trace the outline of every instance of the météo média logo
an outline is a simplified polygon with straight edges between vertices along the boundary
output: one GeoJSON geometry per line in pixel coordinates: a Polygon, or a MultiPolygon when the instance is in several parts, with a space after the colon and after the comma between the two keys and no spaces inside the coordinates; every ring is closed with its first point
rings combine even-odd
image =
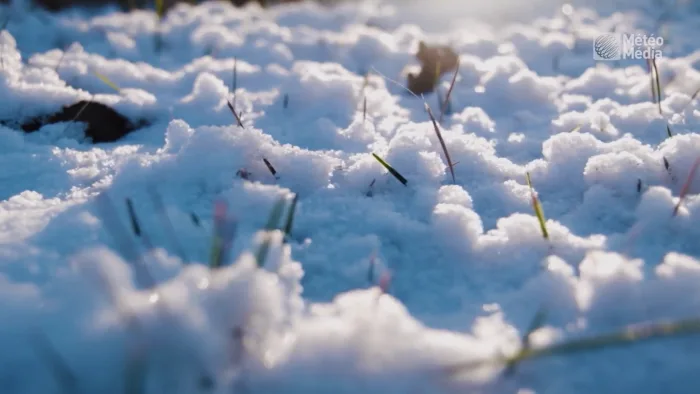
{"type": "Polygon", "coordinates": [[[638,59],[645,60],[662,58],[662,48],[664,44],[664,39],[653,35],[637,34],[609,33],[598,35],[593,42],[593,56],[594,60],[605,61],[612,61],[628,59],[638,59]]]}

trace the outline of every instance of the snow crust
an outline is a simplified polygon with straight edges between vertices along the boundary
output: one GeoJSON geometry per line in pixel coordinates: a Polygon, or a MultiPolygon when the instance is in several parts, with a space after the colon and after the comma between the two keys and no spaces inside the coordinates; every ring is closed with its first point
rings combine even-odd
{"type": "MultiPolygon", "coordinates": [[[[132,349],[148,352],[147,392],[354,393],[618,393],[697,392],[700,340],[694,336],[627,348],[526,361],[506,379],[499,364],[453,376],[444,373],[447,365],[515,353],[531,319],[542,305],[548,310],[546,324],[532,339],[538,345],[610,331],[641,321],[697,316],[700,303],[700,182],[692,184],[677,216],[671,215],[686,177],[700,152],[700,103],[690,97],[700,86],[699,15],[693,4],[671,8],[664,18],[665,57],[657,61],[664,83],[663,117],[651,99],[649,75],[643,62],[594,63],[590,48],[595,35],[612,30],[650,33],[663,10],[654,1],[541,3],[514,21],[488,19],[509,7],[467,10],[449,1],[425,9],[408,2],[367,1],[327,8],[308,3],[265,10],[252,6],[239,10],[223,3],[179,4],[159,24],[153,11],[73,10],[53,15],[14,4],[1,6],[10,23],[0,35],[0,119],[20,121],[89,98],[109,105],[133,119],[148,119],[152,123],[117,143],[92,145],[61,123],[27,135],[8,126],[0,126],[0,385],[6,393],[52,393],[60,388],[46,359],[34,350],[33,334],[40,331],[78,376],[81,392],[123,393],[132,349]],[[449,44],[461,55],[461,67],[442,133],[455,167],[457,183],[452,184],[444,154],[421,101],[397,86],[420,41],[449,44]],[[122,227],[129,228],[125,199],[130,198],[154,250],[139,249],[159,286],[147,290],[138,282],[134,266],[101,222],[96,197],[104,192],[116,204],[122,227]],[[264,268],[257,268],[253,254],[264,237],[260,231],[279,196],[299,195],[291,242],[284,245],[277,231],[264,268]],[[222,270],[208,270],[213,205],[224,200],[239,226],[230,261],[222,270]],[[524,176],[528,171],[544,209],[550,240],[543,240],[524,176]],[[159,190],[178,241],[175,245],[149,195],[149,187],[159,190]],[[371,156],[375,151],[409,180],[405,188],[371,156]],[[226,100],[241,110],[244,127],[237,127],[226,100]],[[390,294],[382,294],[377,280],[391,273],[390,294]],[[104,75],[121,89],[117,93],[94,73],[104,75]],[[268,172],[263,157],[275,166],[279,180],[268,172]],[[242,168],[251,172],[250,182],[235,176],[242,168]],[[366,277],[372,263],[378,265],[372,284],[366,277]],[[127,314],[139,322],[137,331],[125,321],[127,314]],[[155,51],[156,35],[162,36],[163,50],[155,51]],[[234,63],[237,74],[235,94],[231,92],[234,63]],[[201,227],[191,222],[191,212],[201,218],[201,227]],[[666,140],[666,121],[675,134],[666,140]]],[[[424,97],[435,113],[440,113],[435,94],[424,97]]],[[[445,76],[439,86],[444,97],[452,76],[445,76]]]]}

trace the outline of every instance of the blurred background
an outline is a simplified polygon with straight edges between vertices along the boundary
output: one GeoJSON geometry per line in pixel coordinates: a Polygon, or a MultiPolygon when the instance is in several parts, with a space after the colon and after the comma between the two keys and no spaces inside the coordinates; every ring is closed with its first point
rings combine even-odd
{"type": "MultiPolygon", "coordinates": [[[[469,25],[458,25],[473,20],[482,20],[494,23],[523,19],[530,20],[538,16],[550,15],[553,11],[570,6],[589,6],[601,14],[608,14],[632,8],[637,8],[644,12],[654,12],[660,10],[700,10],[700,0],[219,0],[231,3],[236,6],[259,5],[263,7],[273,7],[290,3],[310,2],[327,5],[348,2],[376,2],[387,3],[400,8],[404,22],[414,22],[429,30],[431,23],[440,28],[451,27],[469,28],[469,25]]],[[[124,10],[135,9],[154,9],[157,0],[0,0],[4,3],[23,3],[29,6],[36,6],[52,11],[58,11],[73,7],[101,7],[114,4],[124,10]]],[[[179,2],[195,4],[205,0],[163,0],[166,9],[179,2]]]]}

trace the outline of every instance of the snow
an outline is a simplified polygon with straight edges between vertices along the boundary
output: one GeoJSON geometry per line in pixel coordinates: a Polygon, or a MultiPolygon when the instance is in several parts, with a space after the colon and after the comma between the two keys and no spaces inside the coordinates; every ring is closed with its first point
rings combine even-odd
{"type": "MultiPolygon", "coordinates": [[[[663,8],[656,2],[634,1],[514,2],[499,0],[468,8],[459,0],[445,0],[427,8],[414,1],[372,0],[325,8],[308,2],[265,10],[253,5],[239,10],[219,2],[177,5],[159,24],[153,11],[70,10],[54,15],[16,3],[0,6],[10,22],[1,34],[0,115],[0,196],[0,385],[9,393],[48,393],[60,390],[49,358],[36,349],[41,334],[76,376],[80,392],[124,392],[126,369],[137,364],[135,352],[149,355],[145,392],[339,393],[540,393],[695,392],[700,341],[692,336],[615,349],[522,361],[508,378],[499,362],[451,376],[446,371],[451,365],[517,353],[531,320],[541,306],[547,310],[546,324],[531,336],[534,347],[614,331],[633,323],[694,317],[699,306],[700,252],[700,183],[693,182],[677,216],[671,215],[700,148],[700,103],[691,97],[700,84],[697,11],[680,4],[664,17],[665,56],[657,62],[664,84],[663,117],[650,96],[650,79],[644,62],[594,63],[590,48],[596,35],[610,30],[651,33],[663,8]],[[453,162],[457,182],[453,185],[444,153],[421,101],[400,86],[420,40],[451,45],[460,55],[461,69],[441,131],[453,162]],[[54,124],[25,135],[13,124],[88,98],[107,104],[131,119],[150,123],[115,143],[90,144],[78,125],[54,124]],[[225,268],[208,269],[215,203],[223,201],[238,225],[236,237],[225,268]],[[284,244],[282,232],[261,232],[277,199],[299,195],[290,241],[284,244]],[[543,239],[525,178],[528,171],[544,210],[549,239],[543,239]],[[131,198],[147,242],[132,235],[125,201],[131,198]],[[370,155],[379,154],[409,181],[404,187],[370,155]],[[258,268],[254,254],[265,241],[271,245],[263,268],[258,268]],[[243,127],[237,126],[227,102],[242,112],[243,127]],[[273,164],[279,177],[271,175],[262,158],[273,164]],[[243,168],[251,174],[248,181],[235,175],[243,168]],[[98,77],[97,72],[117,86],[118,92],[98,77]],[[162,208],[153,200],[153,191],[163,199],[162,208]],[[675,136],[666,139],[667,120],[675,136]]],[[[438,98],[432,93],[424,99],[439,114],[438,98]]],[[[452,76],[446,74],[439,84],[443,97],[452,76]]]]}

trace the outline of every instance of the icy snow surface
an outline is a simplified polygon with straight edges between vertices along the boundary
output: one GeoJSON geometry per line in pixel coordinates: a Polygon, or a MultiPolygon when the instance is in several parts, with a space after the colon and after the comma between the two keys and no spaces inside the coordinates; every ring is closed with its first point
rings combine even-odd
{"type": "MultiPolygon", "coordinates": [[[[154,12],[69,11],[53,16],[22,5],[1,6],[10,23],[0,35],[2,51],[0,120],[22,120],[91,97],[150,125],[113,144],[89,145],[75,128],[56,123],[29,135],[0,126],[0,259],[0,384],[3,393],[54,393],[60,386],[46,352],[56,351],[75,375],[81,393],[124,393],[126,367],[134,365],[133,348],[147,353],[146,393],[244,392],[251,393],[616,393],[697,392],[700,339],[691,336],[618,349],[525,361],[507,378],[499,364],[450,377],[444,369],[451,364],[516,353],[529,322],[542,305],[547,311],[546,325],[533,335],[535,346],[610,331],[641,321],[694,317],[700,305],[700,182],[695,182],[676,217],[670,216],[692,164],[700,152],[700,104],[690,97],[700,87],[699,12],[693,4],[666,8],[658,1],[583,1],[562,7],[560,1],[514,2],[470,8],[467,1],[453,0],[422,8],[414,2],[369,1],[327,8],[311,4],[239,9],[220,3],[176,6],[158,25],[154,12]],[[420,40],[451,45],[461,56],[461,69],[441,131],[455,166],[455,184],[422,102],[388,79],[402,81],[420,40]],[[664,88],[663,118],[651,99],[649,74],[643,62],[593,63],[591,45],[595,35],[612,30],[662,35],[667,40],[659,67],[664,88]],[[152,251],[128,233],[160,287],[145,291],[136,279],[133,259],[104,226],[95,197],[105,192],[119,212],[106,228],[129,228],[125,198],[131,198],[152,251]],[[253,255],[275,200],[296,193],[300,197],[289,244],[276,232],[264,269],[257,269],[253,255]],[[224,201],[239,225],[230,261],[217,272],[207,269],[216,201],[224,201]],[[542,238],[524,176],[529,171],[545,212],[550,241],[542,238]],[[404,187],[371,156],[375,151],[409,180],[404,187]],[[242,112],[244,127],[237,127],[226,99],[242,112]],[[163,196],[165,215],[152,203],[151,188],[163,196]],[[391,274],[389,294],[381,295],[377,282],[391,274]],[[121,88],[117,93],[95,74],[103,75],[121,88]],[[160,30],[163,50],[155,52],[155,31],[160,30]],[[278,180],[267,171],[263,156],[277,169],[278,180]],[[38,332],[50,343],[37,352],[38,332]],[[242,168],[252,173],[248,182],[235,175],[242,168]],[[231,91],[235,58],[237,74],[235,98],[231,91]],[[367,278],[374,255],[374,283],[367,278]],[[666,139],[666,118],[675,135],[666,139]],[[135,315],[138,329],[124,322],[135,315]]],[[[424,98],[438,114],[438,99],[433,93],[424,98]]],[[[444,96],[452,76],[445,75],[439,88],[444,96]]]]}

